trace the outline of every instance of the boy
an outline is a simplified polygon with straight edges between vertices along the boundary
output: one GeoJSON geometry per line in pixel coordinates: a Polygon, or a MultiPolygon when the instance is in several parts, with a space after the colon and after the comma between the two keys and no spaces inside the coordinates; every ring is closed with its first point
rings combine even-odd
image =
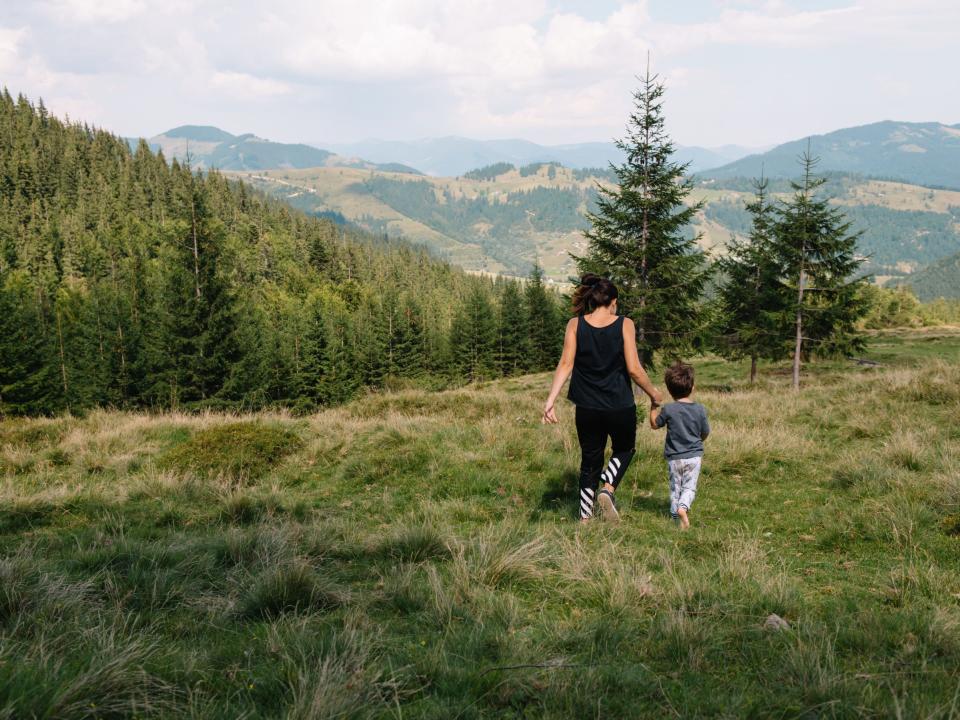
{"type": "Polygon", "coordinates": [[[656,429],[667,426],[664,451],[669,473],[671,502],[671,515],[675,520],[679,517],[681,528],[685,530],[690,526],[688,514],[695,497],[704,449],[703,442],[711,432],[704,406],[689,399],[694,387],[694,367],[678,362],[666,370],[664,379],[668,390],[675,402],[662,406],[652,406],[649,417],[651,428],[656,429]]]}

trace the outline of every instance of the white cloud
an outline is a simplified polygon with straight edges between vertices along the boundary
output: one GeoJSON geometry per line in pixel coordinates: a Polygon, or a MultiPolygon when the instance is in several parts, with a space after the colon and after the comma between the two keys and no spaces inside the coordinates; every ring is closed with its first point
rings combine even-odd
{"type": "Polygon", "coordinates": [[[285,83],[267,78],[260,78],[244,73],[215,71],[210,78],[210,86],[239,98],[260,98],[273,97],[289,93],[292,89],[285,83]]]}
{"type": "Polygon", "coordinates": [[[56,17],[84,23],[95,23],[99,22],[116,23],[126,21],[144,12],[147,4],[142,0],[50,0],[48,11],[56,17]]]}
{"type": "MultiPolygon", "coordinates": [[[[320,139],[314,134],[410,136],[414,132],[552,136],[618,133],[649,50],[655,68],[670,84],[669,102],[692,114],[700,97],[746,124],[754,115],[749,98],[763,92],[765,101],[781,89],[776,81],[762,90],[742,76],[745,55],[766,70],[774,56],[788,73],[835,55],[838,66],[860,74],[855,78],[836,73],[821,79],[823,86],[880,87],[880,80],[904,89],[897,106],[917,105],[913,78],[926,72],[910,53],[938,48],[955,56],[960,4],[950,0],[837,0],[832,8],[806,11],[804,0],[715,0],[720,10],[707,20],[671,23],[651,11],[647,0],[621,0],[605,15],[567,1],[559,12],[553,0],[352,0],[348,3],[331,0],[234,0],[228,4],[206,0],[22,0],[12,5],[0,31],[0,74],[33,96],[68,98],[103,110],[93,119],[106,123],[112,115],[126,119],[128,133],[156,121],[148,106],[185,122],[226,118],[261,134],[279,136],[278,126],[305,139],[320,139]],[[261,98],[283,111],[266,113],[261,98]]],[[[941,86],[953,77],[940,70],[941,86]]]]}
{"type": "Polygon", "coordinates": [[[0,27],[0,72],[4,75],[11,73],[18,66],[19,54],[19,45],[26,32],[25,28],[13,29],[0,27]]]}

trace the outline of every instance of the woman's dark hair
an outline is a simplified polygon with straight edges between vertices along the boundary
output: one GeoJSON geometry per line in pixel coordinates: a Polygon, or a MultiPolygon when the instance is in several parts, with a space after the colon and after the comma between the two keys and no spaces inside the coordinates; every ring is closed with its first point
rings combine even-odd
{"type": "Polygon", "coordinates": [[[589,313],[599,307],[605,307],[618,297],[618,289],[610,280],[591,273],[583,274],[573,295],[572,304],[574,314],[589,313]]]}

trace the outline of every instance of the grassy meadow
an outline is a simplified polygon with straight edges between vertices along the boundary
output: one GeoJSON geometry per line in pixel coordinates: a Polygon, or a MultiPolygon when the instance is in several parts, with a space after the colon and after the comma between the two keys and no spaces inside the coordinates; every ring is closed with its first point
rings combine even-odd
{"type": "Polygon", "coordinates": [[[576,522],[578,453],[571,406],[561,406],[559,427],[538,422],[549,376],[532,376],[433,394],[412,390],[373,395],[313,416],[152,415],[103,411],[85,417],[0,421],[0,718],[198,717],[207,718],[757,717],[762,718],[960,718],[960,331],[938,330],[874,335],[867,355],[878,367],[839,361],[807,365],[803,393],[791,394],[787,367],[763,368],[757,387],[747,386],[745,365],[700,358],[697,396],[709,409],[712,428],[690,532],[679,532],[669,518],[661,433],[640,427],[637,456],[619,492],[621,525],[576,522]],[[768,628],[771,613],[786,621],[768,628]]]}

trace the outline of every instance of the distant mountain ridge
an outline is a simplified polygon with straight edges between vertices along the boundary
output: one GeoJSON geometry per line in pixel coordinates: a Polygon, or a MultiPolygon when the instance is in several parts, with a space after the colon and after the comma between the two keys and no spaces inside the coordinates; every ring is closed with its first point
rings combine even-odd
{"type": "MultiPolygon", "coordinates": [[[[611,163],[623,162],[623,153],[611,142],[593,142],[547,146],[521,139],[479,140],[454,136],[407,141],[395,141],[374,139],[350,143],[324,143],[328,147],[342,154],[362,157],[377,163],[396,162],[415,167],[431,176],[454,177],[478,168],[504,162],[518,166],[546,162],[556,162],[572,169],[605,168],[611,163]]],[[[692,171],[697,172],[733,161],[758,150],[734,145],[727,145],[720,148],[705,148],[693,146],[678,146],[675,158],[681,162],[690,162],[692,171]]]]}
{"type": "MultiPolygon", "coordinates": [[[[236,171],[274,169],[279,168],[294,169],[330,166],[337,166],[416,174],[420,174],[418,170],[395,163],[379,164],[368,162],[358,158],[344,157],[327,150],[300,143],[280,143],[261,138],[251,133],[235,135],[213,126],[193,125],[182,125],[150,138],[146,141],[153,151],[161,150],[166,157],[184,160],[189,156],[194,167],[236,171]]],[[[139,140],[128,139],[132,146],[139,140]]]]}
{"type": "MultiPolygon", "coordinates": [[[[866,125],[838,130],[809,138],[812,153],[820,158],[818,172],[836,171],[905,181],[913,184],[960,189],[960,125],[947,125],[937,122],[915,123],[891,121],[883,121],[866,125]]],[[[808,140],[804,138],[779,145],[764,153],[751,155],[702,173],[706,177],[720,179],[736,177],[758,177],[762,171],[767,177],[795,177],[798,172],[797,157],[806,149],[808,140]]]]}

